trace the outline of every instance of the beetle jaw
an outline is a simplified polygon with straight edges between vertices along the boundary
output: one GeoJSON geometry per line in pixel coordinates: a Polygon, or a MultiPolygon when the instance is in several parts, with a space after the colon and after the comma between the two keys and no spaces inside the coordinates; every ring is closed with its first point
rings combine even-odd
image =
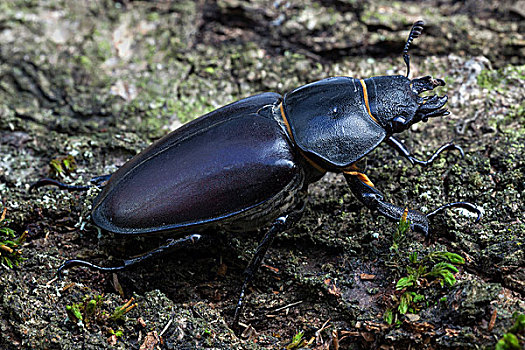
{"type": "Polygon", "coordinates": [[[425,77],[413,79],[410,83],[411,87],[414,92],[414,93],[419,94],[425,91],[430,91],[440,86],[445,86],[446,84],[444,80],[440,79],[439,78],[435,79],[430,76],[425,76],[425,77]]]}
{"type": "Polygon", "coordinates": [[[419,96],[419,94],[425,91],[431,91],[437,87],[446,85],[442,79],[435,79],[430,76],[425,76],[425,77],[413,79],[410,85],[413,92],[417,95],[417,100],[418,108],[411,124],[421,121],[426,122],[429,118],[443,116],[450,114],[446,108],[443,108],[447,102],[448,98],[446,95],[440,96],[434,95],[423,97],[419,96]]]}

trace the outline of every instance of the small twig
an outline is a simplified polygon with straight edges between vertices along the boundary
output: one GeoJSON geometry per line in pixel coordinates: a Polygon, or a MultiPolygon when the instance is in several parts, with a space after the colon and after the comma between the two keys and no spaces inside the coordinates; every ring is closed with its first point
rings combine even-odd
{"type": "Polygon", "coordinates": [[[321,334],[321,332],[327,328],[329,327],[327,325],[330,321],[330,317],[317,331],[316,329],[315,335],[315,339],[318,340],[319,343],[321,343],[323,342],[321,334]]]}
{"type": "Polygon", "coordinates": [[[239,320],[238,325],[245,328],[249,327],[249,325],[241,322],[239,320]]]}
{"type": "Polygon", "coordinates": [[[494,327],[496,321],[497,315],[497,309],[493,309],[495,310],[493,311],[491,317],[487,330],[490,332],[494,327]]]}
{"type": "Polygon", "coordinates": [[[338,338],[338,334],[337,329],[333,329],[335,330],[332,330],[332,343],[334,350],[339,350],[339,343],[340,339],[338,338]]]}
{"type": "Polygon", "coordinates": [[[276,309],[272,311],[273,313],[281,311],[300,304],[304,302],[302,301],[297,301],[299,302],[295,302],[284,306],[276,309]]]}
{"type": "Polygon", "coordinates": [[[173,318],[170,318],[170,319],[165,326],[161,332],[160,331],[159,337],[163,337],[162,336],[167,330],[173,321],[173,318]]]}
{"type": "Polygon", "coordinates": [[[328,327],[326,327],[328,323],[329,323],[331,319],[329,318],[321,327],[321,328],[316,331],[316,333],[320,333],[321,332],[325,329],[328,327]]]}
{"type": "Polygon", "coordinates": [[[48,286],[52,284],[53,283],[58,280],[58,277],[56,276],[50,280],[46,283],[46,286],[48,286]]]}

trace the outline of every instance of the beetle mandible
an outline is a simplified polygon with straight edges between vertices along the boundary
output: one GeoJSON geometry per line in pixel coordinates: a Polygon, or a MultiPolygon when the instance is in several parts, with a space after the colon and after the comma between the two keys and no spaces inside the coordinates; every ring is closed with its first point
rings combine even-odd
{"type": "MultiPolygon", "coordinates": [[[[353,194],[367,207],[395,221],[399,220],[405,209],[384,201],[381,193],[355,163],[384,141],[412,163],[424,166],[430,165],[444,150],[464,150],[451,142],[444,144],[427,160],[419,160],[393,135],[409,128],[414,123],[449,114],[445,107],[447,96],[418,96],[423,92],[445,85],[445,81],[427,76],[410,80],[409,45],[422,33],[423,21],[417,21],[412,27],[403,51],[408,75],[380,76],[363,79],[344,77],[328,78],[302,86],[282,96],[276,93],[262,93],[227,105],[192,121],[157,141],[126,163],[113,174],[92,179],[96,186],[108,181],[94,201],[91,216],[95,225],[105,230],[124,235],[138,235],[173,231],[179,238],[140,257],[127,260],[121,266],[103,267],[81,260],[69,260],[62,264],[58,271],[80,265],[104,271],[116,271],[141,261],[161,251],[183,247],[201,238],[197,232],[208,232],[218,229],[237,231],[252,230],[271,223],[247,268],[234,318],[238,319],[245,290],[259,266],[274,237],[299,219],[308,184],[317,181],[328,171],[343,173],[353,194]]],[[[428,219],[448,207],[462,207],[481,216],[481,209],[466,201],[444,204],[428,214],[409,209],[407,217],[415,231],[428,235],[428,219]]],[[[42,179],[31,188],[54,184],[62,189],[83,190],[90,186],[71,186],[49,179],[42,179]]]]}

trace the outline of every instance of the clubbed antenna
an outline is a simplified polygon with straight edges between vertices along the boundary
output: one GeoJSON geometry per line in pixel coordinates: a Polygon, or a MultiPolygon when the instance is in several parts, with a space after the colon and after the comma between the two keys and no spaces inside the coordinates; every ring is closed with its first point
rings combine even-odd
{"type": "Polygon", "coordinates": [[[407,68],[407,72],[406,77],[408,78],[410,71],[410,64],[408,50],[412,41],[421,35],[423,29],[424,23],[421,19],[413,24],[412,28],[406,42],[403,52],[403,58],[406,64],[407,68]]]}

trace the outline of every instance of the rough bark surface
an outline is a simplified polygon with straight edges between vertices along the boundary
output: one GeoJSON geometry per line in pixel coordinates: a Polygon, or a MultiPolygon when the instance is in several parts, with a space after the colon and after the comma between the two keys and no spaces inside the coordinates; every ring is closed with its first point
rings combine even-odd
{"type": "Polygon", "coordinates": [[[13,269],[0,265],[0,348],[5,349],[93,349],[294,348],[330,349],[493,348],[513,324],[512,314],[525,312],[525,173],[525,52],[524,1],[377,1],[309,0],[305,1],[239,0],[152,2],[128,1],[0,1],[0,195],[7,215],[0,225],[20,234],[29,231],[21,254],[26,259],[13,269]],[[205,243],[115,275],[74,268],[58,281],[54,272],[63,260],[78,257],[108,265],[161,244],[163,240],[153,236],[129,240],[98,232],[89,220],[89,209],[97,190],[76,194],[46,188],[28,194],[30,184],[47,175],[72,184],[85,184],[91,177],[111,173],[147,145],[191,119],[240,98],[264,91],[286,92],[308,82],[339,75],[361,78],[377,75],[406,74],[401,52],[411,23],[421,18],[427,23],[423,35],[412,45],[412,77],[428,75],[445,79],[451,115],[414,126],[400,137],[423,159],[445,142],[453,140],[465,149],[465,157],[451,151],[427,169],[412,166],[384,145],[367,155],[366,172],[392,203],[426,211],[450,201],[472,201],[484,208],[484,218],[477,224],[467,212],[450,209],[433,219],[430,240],[410,232],[397,251],[391,247],[397,226],[370,212],[352,197],[342,176],[330,174],[310,187],[309,202],[300,223],[277,238],[248,293],[240,333],[229,328],[245,268],[264,232],[237,234],[215,232],[205,243]],[[438,250],[462,255],[454,286],[441,285],[438,279],[423,276],[414,287],[396,291],[398,280],[408,276],[409,255],[417,252],[419,260],[438,250]],[[410,303],[406,314],[399,311],[400,300],[406,291],[424,297],[410,303]],[[132,296],[137,305],[122,317],[110,316],[132,296]],[[52,170],[68,156],[77,166],[61,173],[52,170]],[[81,322],[67,307],[78,307],[84,315],[81,322]],[[303,345],[291,341],[300,332],[304,332],[303,345]],[[90,300],[96,301],[94,311],[86,311],[90,300]]]}

